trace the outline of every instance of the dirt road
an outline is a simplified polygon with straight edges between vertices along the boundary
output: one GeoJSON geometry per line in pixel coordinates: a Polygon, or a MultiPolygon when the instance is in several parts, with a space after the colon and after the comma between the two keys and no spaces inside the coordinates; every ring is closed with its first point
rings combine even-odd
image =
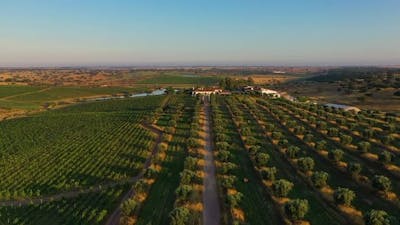
{"type": "Polygon", "coordinates": [[[213,152],[213,148],[210,124],[210,107],[209,102],[207,98],[205,98],[204,104],[205,122],[203,127],[206,134],[205,137],[205,154],[204,158],[205,162],[204,170],[205,174],[203,182],[204,187],[203,196],[203,225],[216,225],[220,224],[220,207],[218,195],[217,191],[216,176],[216,170],[214,162],[213,152]]]}

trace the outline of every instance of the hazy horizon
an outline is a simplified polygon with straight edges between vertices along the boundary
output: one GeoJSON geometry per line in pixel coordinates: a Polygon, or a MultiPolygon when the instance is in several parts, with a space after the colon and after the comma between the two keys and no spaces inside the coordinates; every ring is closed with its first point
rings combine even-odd
{"type": "Polygon", "coordinates": [[[230,1],[226,0],[214,1],[121,1],[91,0],[83,2],[74,0],[42,1],[24,0],[26,1],[4,1],[0,10],[0,67],[77,67],[114,66],[118,67],[139,66],[376,66],[400,65],[400,16],[398,12],[400,2],[392,0],[380,1],[313,0],[272,2],[268,1],[230,1]]]}

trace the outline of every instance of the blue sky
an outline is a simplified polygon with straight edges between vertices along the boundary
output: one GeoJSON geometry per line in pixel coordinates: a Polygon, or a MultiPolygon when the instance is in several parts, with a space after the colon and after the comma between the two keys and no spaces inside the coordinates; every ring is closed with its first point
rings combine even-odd
{"type": "Polygon", "coordinates": [[[141,1],[127,0],[2,0],[0,6],[0,66],[50,66],[73,65],[257,65],[377,65],[400,64],[400,0],[279,0],[274,1],[240,0],[145,0],[141,1]]]}

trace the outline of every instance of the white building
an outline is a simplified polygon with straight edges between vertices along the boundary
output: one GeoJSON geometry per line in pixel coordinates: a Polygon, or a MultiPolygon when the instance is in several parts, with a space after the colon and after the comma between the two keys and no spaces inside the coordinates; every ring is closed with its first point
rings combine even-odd
{"type": "Polygon", "coordinates": [[[265,95],[275,98],[280,98],[280,94],[277,91],[269,89],[264,88],[260,88],[257,90],[261,95],[265,95]]]}
{"type": "Polygon", "coordinates": [[[223,90],[219,88],[196,88],[198,89],[194,89],[192,90],[192,94],[193,96],[200,95],[204,95],[208,96],[212,94],[218,94],[223,92],[223,90]]]}
{"type": "Polygon", "coordinates": [[[334,108],[339,109],[341,109],[345,111],[353,111],[357,113],[362,110],[358,108],[357,107],[344,105],[339,104],[327,103],[329,104],[325,104],[325,106],[334,108]]]}

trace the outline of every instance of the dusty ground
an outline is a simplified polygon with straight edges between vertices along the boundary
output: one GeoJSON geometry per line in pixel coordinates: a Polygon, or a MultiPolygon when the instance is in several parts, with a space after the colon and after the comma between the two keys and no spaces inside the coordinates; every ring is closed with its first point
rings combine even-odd
{"type": "Polygon", "coordinates": [[[300,77],[290,75],[272,74],[268,74],[270,75],[255,75],[250,77],[254,80],[255,84],[277,84],[285,82],[291,80],[299,78],[300,77]]]}

